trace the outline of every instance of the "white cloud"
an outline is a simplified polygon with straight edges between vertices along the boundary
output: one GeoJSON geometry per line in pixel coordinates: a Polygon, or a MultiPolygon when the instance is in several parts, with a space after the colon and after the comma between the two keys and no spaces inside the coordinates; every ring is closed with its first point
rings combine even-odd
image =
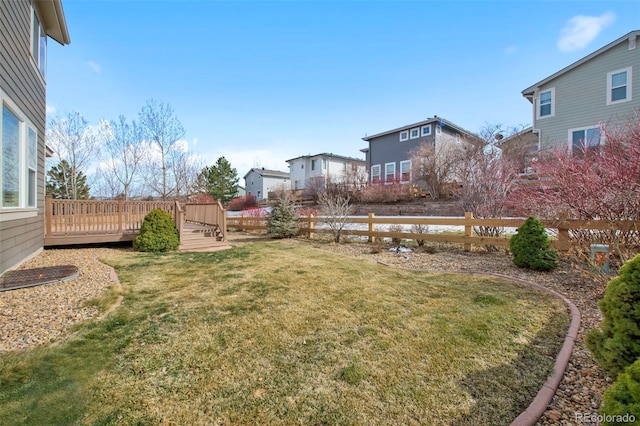
{"type": "Polygon", "coordinates": [[[516,52],[517,48],[515,47],[517,46],[511,45],[508,46],[504,48],[504,53],[508,55],[510,55],[516,52]]]}
{"type": "Polygon", "coordinates": [[[561,35],[557,44],[559,51],[568,52],[578,50],[584,48],[594,39],[598,36],[601,31],[610,25],[615,21],[616,17],[613,12],[607,12],[599,16],[588,16],[580,15],[572,17],[561,31],[561,35]]]}
{"type": "Polygon", "coordinates": [[[54,115],[57,111],[57,110],[54,106],[47,104],[46,107],[46,114],[49,115],[54,115]]]}
{"type": "Polygon", "coordinates": [[[91,61],[87,61],[86,64],[91,70],[98,74],[102,73],[101,72],[101,65],[95,62],[90,60],[91,61]]]}

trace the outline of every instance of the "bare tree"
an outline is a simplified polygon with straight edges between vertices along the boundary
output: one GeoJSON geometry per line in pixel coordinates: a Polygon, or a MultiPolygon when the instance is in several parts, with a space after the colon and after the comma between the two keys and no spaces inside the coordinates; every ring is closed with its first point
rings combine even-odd
{"type": "Polygon", "coordinates": [[[81,114],[76,112],[71,112],[66,115],[54,117],[50,122],[47,131],[47,143],[53,150],[59,164],[63,161],[67,162],[69,176],[62,176],[69,184],[67,190],[66,199],[77,199],[79,186],[77,178],[81,173],[87,176],[89,165],[100,155],[100,140],[99,131],[89,125],[87,120],[83,118],[81,114]]]}
{"type": "MultiPolygon", "coordinates": [[[[459,183],[456,194],[465,210],[480,218],[495,218],[504,217],[508,210],[508,197],[514,187],[518,169],[516,161],[503,155],[500,149],[495,146],[496,135],[503,133],[502,127],[498,125],[487,125],[480,132],[482,139],[470,141],[461,147],[460,156],[456,164],[455,173],[459,183]]],[[[475,227],[477,235],[497,237],[502,234],[504,228],[493,226],[475,227]]],[[[487,246],[488,250],[494,250],[495,246],[487,246]]]]}
{"type": "Polygon", "coordinates": [[[100,123],[103,130],[104,139],[105,157],[104,162],[100,168],[102,177],[112,186],[117,181],[120,185],[121,189],[117,190],[119,195],[121,193],[125,200],[131,196],[131,188],[135,179],[139,177],[141,165],[145,155],[143,140],[143,132],[139,125],[134,121],[129,124],[124,116],[120,116],[117,121],[105,122],[100,123]],[[105,176],[109,174],[112,176],[105,176]]]}
{"type": "Polygon", "coordinates": [[[185,132],[181,123],[175,115],[170,105],[150,99],[140,112],[139,119],[147,140],[155,149],[158,158],[151,158],[146,167],[146,180],[151,189],[159,194],[163,201],[171,196],[177,195],[178,185],[174,167],[181,154],[178,142],[184,138],[185,132]]]}
{"type": "Polygon", "coordinates": [[[200,172],[203,167],[203,159],[186,151],[174,156],[172,165],[173,173],[175,177],[176,185],[176,197],[186,197],[188,198],[198,192],[198,180],[200,172]]]}
{"type": "Polygon", "coordinates": [[[334,242],[339,244],[343,229],[346,225],[348,217],[353,214],[353,206],[350,202],[349,196],[345,194],[332,193],[322,192],[319,197],[319,205],[320,205],[323,217],[323,222],[327,224],[331,230],[334,237],[334,242]]]}
{"type": "Polygon", "coordinates": [[[411,152],[411,162],[413,170],[414,182],[423,182],[428,190],[432,199],[439,199],[443,197],[445,186],[455,180],[456,164],[460,156],[461,148],[461,144],[452,141],[439,144],[424,142],[411,152]]]}

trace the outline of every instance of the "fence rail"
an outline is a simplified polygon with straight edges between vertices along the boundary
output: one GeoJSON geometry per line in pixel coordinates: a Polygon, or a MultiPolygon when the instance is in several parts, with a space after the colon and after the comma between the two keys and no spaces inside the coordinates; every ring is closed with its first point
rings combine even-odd
{"type": "MultiPolygon", "coordinates": [[[[516,228],[522,225],[525,220],[521,218],[505,219],[484,219],[474,218],[472,213],[465,213],[465,217],[455,218],[415,217],[402,216],[394,217],[377,217],[371,212],[367,217],[349,217],[345,219],[345,224],[367,224],[367,230],[349,229],[342,229],[342,235],[350,235],[366,237],[369,242],[384,238],[417,239],[426,241],[459,243],[464,245],[465,250],[470,251],[473,245],[509,247],[509,236],[491,237],[478,235],[474,230],[479,227],[492,228],[516,228]],[[444,233],[391,232],[386,230],[376,229],[376,225],[413,225],[456,226],[464,228],[464,235],[444,233]]],[[[640,221],[616,221],[578,220],[568,219],[563,217],[556,220],[541,220],[544,227],[557,231],[552,243],[556,249],[564,251],[568,250],[573,246],[572,237],[581,231],[600,231],[610,237],[622,232],[628,237],[630,233],[636,242],[640,242],[640,221]]],[[[236,216],[227,218],[227,227],[245,231],[266,231],[266,218],[251,216],[236,216]]],[[[318,228],[317,224],[326,223],[328,219],[312,216],[299,218],[301,232],[311,238],[316,234],[331,234],[333,230],[326,228],[318,228]]]]}

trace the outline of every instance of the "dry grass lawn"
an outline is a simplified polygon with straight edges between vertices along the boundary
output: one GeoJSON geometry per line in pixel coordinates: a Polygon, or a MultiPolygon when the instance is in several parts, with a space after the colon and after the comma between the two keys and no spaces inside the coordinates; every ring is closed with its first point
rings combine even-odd
{"type": "MultiPolygon", "coordinates": [[[[548,375],[569,323],[565,305],[548,295],[496,279],[449,274],[428,274],[393,269],[331,254],[289,240],[256,243],[216,253],[187,253],[162,255],[125,253],[105,261],[115,266],[122,283],[124,303],[104,320],[81,325],[72,338],[56,346],[0,356],[0,417],[12,424],[366,424],[493,425],[508,424],[527,406],[548,375]]],[[[113,292],[97,303],[115,300],[113,292]]]]}

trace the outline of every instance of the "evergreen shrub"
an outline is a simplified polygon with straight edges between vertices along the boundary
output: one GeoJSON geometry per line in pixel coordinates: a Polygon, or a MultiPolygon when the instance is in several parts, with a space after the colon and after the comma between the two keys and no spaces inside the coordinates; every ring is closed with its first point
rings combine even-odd
{"type": "Polygon", "coordinates": [[[628,261],[620,268],[619,275],[611,280],[607,286],[604,297],[599,303],[603,318],[600,330],[594,329],[589,332],[586,339],[587,345],[597,362],[614,378],[628,366],[635,362],[640,356],[640,254],[628,261]]]}
{"type": "Polygon", "coordinates": [[[299,234],[298,214],[293,203],[285,197],[281,197],[268,215],[267,218],[267,233],[274,238],[288,238],[296,236],[299,234]]]}
{"type": "Polygon", "coordinates": [[[140,235],[136,237],[133,243],[133,250],[147,252],[163,252],[176,250],[180,244],[178,232],[172,217],[168,212],[160,209],[154,209],[145,216],[140,231],[140,235]]]}
{"type": "Polygon", "coordinates": [[[530,217],[517,229],[517,233],[510,238],[510,250],[513,255],[513,262],[516,266],[541,271],[549,271],[557,268],[558,264],[558,257],[557,252],[552,249],[550,241],[543,226],[535,217],[530,217]]]}
{"type": "Polygon", "coordinates": [[[605,392],[601,413],[603,418],[603,425],[637,424],[636,422],[640,421],[640,358],[625,369],[618,377],[611,387],[608,388],[605,392]]]}

